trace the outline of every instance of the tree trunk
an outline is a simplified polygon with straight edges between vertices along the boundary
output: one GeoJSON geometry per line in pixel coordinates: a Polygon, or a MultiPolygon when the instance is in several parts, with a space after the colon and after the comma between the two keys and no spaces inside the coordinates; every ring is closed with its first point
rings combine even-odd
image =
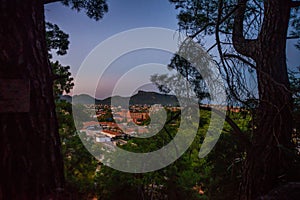
{"type": "Polygon", "coordinates": [[[50,65],[47,56],[47,52],[45,36],[44,11],[43,1],[37,0],[1,0],[0,10],[1,16],[0,43],[0,83],[7,83],[8,88],[1,88],[1,91],[9,91],[0,95],[0,133],[0,199],[46,199],[53,198],[63,186],[63,167],[62,158],[60,152],[60,145],[52,86],[52,74],[50,65]],[[26,85],[14,84],[17,81],[28,84],[28,93],[26,93],[26,85]],[[9,104],[8,100],[16,101],[8,109],[4,106],[9,104]],[[18,99],[19,95],[27,97],[24,99],[18,99]],[[25,106],[28,102],[28,108],[25,106]],[[15,93],[11,92],[15,89],[15,93]]]}
{"type": "Polygon", "coordinates": [[[291,148],[292,114],[292,101],[291,94],[289,90],[289,83],[286,62],[286,40],[288,25],[290,14],[290,8],[285,0],[267,0],[265,4],[264,22],[259,36],[257,40],[256,51],[254,58],[256,62],[259,97],[259,105],[257,115],[256,128],[254,128],[252,146],[248,152],[245,164],[244,173],[241,188],[241,199],[253,199],[261,195],[265,194],[280,183],[285,177],[285,173],[290,164],[285,148],[291,148]]]}

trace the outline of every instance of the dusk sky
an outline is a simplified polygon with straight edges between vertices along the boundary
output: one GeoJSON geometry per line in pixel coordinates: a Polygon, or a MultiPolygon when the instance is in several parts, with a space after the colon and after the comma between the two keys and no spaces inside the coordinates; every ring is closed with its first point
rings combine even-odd
{"type": "MultiPolygon", "coordinates": [[[[70,44],[68,54],[64,56],[54,56],[54,60],[59,60],[62,64],[71,66],[71,71],[74,76],[86,56],[101,42],[115,34],[134,28],[149,27],[159,27],[168,28],[174,30],[178,29],[176,16],[177,12],[174,8],[174,5],[170,4],[167,0],[154,0],[150,1],[146,0],[112,0],[107,2],[110,10],[105,14],[103,19],[99,21],[92,20],[86,16],[84,12],[78,12],[62,5],[60,2],[46,5],[45,10],[46,20],[56,24],[65,32],[69,34],[70,44]]],[[[163,58],[160,62],[167,65],[171,55],[163,56],[163,58]]],[[[107,96],[107,94],[96,94],[101,98],[107,96]]],[[[147,62],[138,62],[138,64],[143,64],[150,61],[148,58],[147,62]]],[[[119,70],[115,70],[114,73],[119,74],[119,70]]]]}
{"type": "MultiPolygon", "coordinates": [[[[52,3],[45,6],[45,10],[46,20],[56,24],[65,32],[69,34],[70,45],[67,55],[63,56],[54,56],[53,60],[59,60],[62,64],[71,66],[72,75],[75,76],[80,66],[88,54],[100,43],[106,39],[120,32],[135,28],[150,27],[159,27],[177,30],[178,28],[176,14],[177,16],[177,10],[175,10],[174,5],[170,4],[167,0],[109,0],[108,2],[109,11],[105,14],[103,19],[99,21],[92,20],[86,16],[84,12],[78,12],[62,5],[61,3],[52,3]]],[[[116,61],[114,65],[120,65],[114,67],[108,74],[106,78],[107,82],[102,84],[103,88],[108,88],[97,92],[97,98],[103,98],[109,96],[108,90],[111,90],[112,84],[115,81],[125,72],[130,69],[129,65],[133,64],[133,66],[150,63],[160,63],[166,65],[170,61],[171,54],[164,52],[150,52],[150,56],[142,56],[142,54],[133,55],[129,55],[127,59],[122,62],[121,59],[116,61]],[[121,65],[127,66],[121,70],[121,65]],[[135,60],[131,64],[130,60],[135,60]]],[[[295,49],[293,45],[294,41],[290,40],[288,44],[287,54],[289,67],[300,66],[299,60],[300,52],[295,49]]]]}

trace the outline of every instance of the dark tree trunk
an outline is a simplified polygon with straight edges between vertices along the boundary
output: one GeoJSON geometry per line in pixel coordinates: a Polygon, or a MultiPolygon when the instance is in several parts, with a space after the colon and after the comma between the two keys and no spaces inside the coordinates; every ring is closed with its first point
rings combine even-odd
{"type": "MultiPolygon", "coordinates": [[[[0,93],[0,102],[3,107],[0,110],[0,199],[46,199],[53,198],[63,186],[63,167],[62,158],[60,152],[60,143],[58,131],[52,87],[52,75],[51,68],[47,59],[44,19],[44,11],[43,2],[39,0],[1,0],[0,8],[1,18],[0,41],[0,83],[12,83],[11,87],[19,87],[12,89],[17,91],[17,95],[21,95],[26,97],[26,86],[14,85],[14,79],[28,84],[28,98],[17,101],[11,108],[3,108],[9,103],[7,99],[18,99],[10,92],[3,94],[0,93]],[[26,102],[30,103],[28,109],[21,108],[26,102]]],[[[5,88],[0,88],[2,90],[12,90],[5,88]]]]}
{"type": "Polygon", "coordinates": [[[256,129],[254,129],[252,146],[248,152],[245,164],[244,175],[241,187],[241,199],[253,199],[261,195],[265,194],[280,183],[285,177],[285,173],[290,165],[286,150],[285,149],[291,147],[290,143],[292,127],[292,101],[291,94],[289,90],[289,83],[286,62],[286,39],[290,14],[290,8],[285,0],[267,0],[265,4],[264,22],[259,36],[256,41],[255,52],[252,58],[256,61],[259,96],[259,105],[257,114],[256,129]]]}

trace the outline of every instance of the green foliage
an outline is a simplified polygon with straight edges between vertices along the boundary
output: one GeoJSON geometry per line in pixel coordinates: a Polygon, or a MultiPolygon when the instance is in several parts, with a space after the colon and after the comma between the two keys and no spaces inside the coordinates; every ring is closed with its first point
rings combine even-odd
{"type": "Polygon", "coordinates": [[[104,112],[105,110],[105,114],[102,115],[97,118],[99,122],[112,121],[113,121],[113,117],[112,113],[110,109],[105,109],[104,112]]]}
{"type": "MultiPolygon", "coordinates": [[[[207,199],[226,199],[235,195],[238,187],[238,181],[240,177],[240,164],[243,158],[242,149],[237,145],[237,141],[230,133],[230,127],[226,126],[228,133],[224,132],[214,150],[205,158],[199,160],[198,153],[210,122],[210,111],[200,111],[201,118],[198,133],[194,141],[188,150],[175,162],[163,169],[153,172],[142,174],[133,174],[121,172],[99,164],[89,153],[85,148],[76,133],[72,116],[71,104],[64,101],[57,101],[57,111],[60,124],[60,132],[65,165],[65,174],[67,182],[67,187],[74,193],[72,198],[80,199],[95,195],[100,199],[116,200],[121,199],[172,199],[176,200],[207,199]],[[199,194],[200,188],[205,194],[199,194]]],[[[135,138],[128,141],[128,144],[120,147],[133,152],[148,152],[156,150],[162,147],[169,142],[176,134],[179,123],[179,117],[173,118],[177,113],[168,111],[167,115],[169,119],[174,119],[165,126],[167,130],[163,130],[153,137],[146,139],[141,139],[135,138]]],[[[233,118],[239,120],[241,125],[247,124],[248,115],[244,118],[237,114],[233,118]]],[[[84,110],[82,106],[78,110],[84,110]]]]}
{"type": "MultiPolygon", "coordinates": [[[[60,96],[64,93],[69,93],[74,85],[69,66],[63,66],[57,61],[55,62],[51,62],[52,69],[54,76],[53,90],[56,102],[56,110],[59,126],[59,132],[62,145],[62,152],[64,163],[64,168],[67,192],[66,192],[70,199],[86,199],[89,195],[94,196],[95,192],[94,189],[94,177],[98,162],[85,148],[78,135],[74,124],[74,120],[72,114],[72,105],[64,100],[60,100],[60,96]]],[[[67,53],[69,43],[67,34],[60,30],[57,25],[47,23],[46,35],[48,47],[48,52],[49,58],[52,58],[51,51],[56,50],[57,55],[63,55],[67,53]]],[[[76,109],[76,113],[79,118],[87,119],[87,115],[83,110],[85,109],[79,106],[73,107],[76,109]]]]}
{"type": "Polygon", "coordinates": [[[56,102],[56,111],[58,119],[59,125],[59,132],[62,145],[62,153],[64,161],[64,170],[66,182],[66,187],[68,192],[71,199],[80,199],[87,198],[87,196],[95,194],[94,181],[94,177],[95,173],[98,163],[96,159],[87,151],[78,135],[75,127],[73,118],[72,113],[72,106],[69,102],[58,100],[56,102]]]}
{"type": "Polygon", "coordinates": [[[55,62],[51,62],[53,73],[55,74],[54,87],[54,93],[57,98],[63,94],[65,91],[65,93],[69,93],[71,89],[72,89],[74,85],[73,81],[73,77],[71,77],[71,73],[69,72],[70,68],[70,66],[63,66],[57,61],[55,62]]]}
{"type": "Polygon", "coordinates": [[[91,18],[97,20],[98,20],[102,19],[105,13],[108,12],[108,6],[105,0],[62,0],[62,3],[67,6],[70,6],[72,10],[73,9],[78,11],[85,10],[86,15],[91,18]]]}
{"type": "MultiPolygon", "coordinates": [[[[47,44],[48,56],[49,58],[53,58],[51,52],[55,50],[57,55],[64,55],[66,54],[69,47],[69,35],[65,33],[55,24],[53,24],[47,21],[46,26],[46,40],[47,44]]],[[[57,100],[65,91],[65,93],[69,93],[71,89],[72,89],[74,85],[73,80],[69,71],[70,70],[70,66],[65,66],[61,65],[58,61],[54,62],[50,62],[54,76],[54,95],[57,100]]]]}
{"type": "MultiPolygon", "coordinates": [[[[194,141],[187,151],[177,160],[165,168],[157,171],[141,174],[131,174],[118,171],[102,165],[95,178],[97,195],[100,199],[167,199],[182,200],[186,199],[190,200],[203,199],[234,199],[238,188],[241,175],[241,164],[244,158],[244,147],[239,145],[238,141],[231,133],[230,127],[226,125],[227,130],[223,132],[217,145],[207,157],[200,159],[198,154],[210,122],[210,111],[200,111],[201,118],[198,133],[194,141]],[[205,194],[199,194],[200,190],[205,194]]],[[[179,123],[178,116],[174,113],[168,112],[168,119],[176,116],[178,117],[164,127],[169,131],[163,130],[151,138],[143,139],[133,138],[125,145],[120,147],[128,151],[137,152],[149,152],[159,149],[172,140],[176,133],[179,123]]],[[[252,118],[247,114],[245,118],[238,113],[232,113],[232,117],[236,119],[239,125],[246,125],[252,118]]],[[[247,131],[247,128],[242,129],[247,131]]]]}
{"type": "MultiPolygon", "coordinates": [[[[89,195],[93,196],[95,194],[94,187],[94,177],[95,173],[98,163],[96,159],[87,151],[77,133],[72,113],[72,107],[71,103],[59,99],[59,97],[63,92],[68,92],[73,86],[71,75],[67,68],[59,67],[53,69],[64,70],[61,72],[65,73],[66,77],[56,80],[54,84],[54,88],[56,96],[56,111],[59,124],[59,132],[62,145],[62,152],[64,163],[64,168],[66,183],[66,188],[69,193],[70,199],[86,199],[89,195]]],[[[87,113],[84,112],[84,108],[79,105],[73,107],[76,111],[77,116],[81,119],[87,119],[87,113]]],[[[57,61],[55,64],[60,65],[57,61]]],[[[57,75],[59,71],[55,71],[57,75]]]]}
{"type": "Polygon", "coordinates": [[[56,50],[56,54],[59,55],[65,55],[67,52],[69,45],[69,39],[68,41],[69,35],[65,33],[55,24],[49,23],[51,22],[46,22],[46,39],[48,51],[48,57],[52,59],[51,50],[56,50]]]}

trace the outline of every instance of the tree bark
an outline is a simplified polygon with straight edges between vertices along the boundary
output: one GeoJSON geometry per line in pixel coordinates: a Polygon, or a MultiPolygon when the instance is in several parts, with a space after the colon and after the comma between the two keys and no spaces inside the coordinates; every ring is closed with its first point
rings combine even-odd
{"type": "Polygon", "coordinates": [[[261,31],[258,37],[254,56],[253,57],[256,63],[259,97],[259,104],[256,122],[256,130],[254,128],[252,146],[247,154],[240,194],[240,199],[252,199],[265,194],[279,184],[285,177],[285,173],[291,163],[287,154],[285,148],[291,148],[292,116],[292,101],[291,94],[289,90],[289,84],[286,61],[286,39],[290,14],[290,8],[285,0],[266,0],[264,6],[264,20],[261,31]]]}
{"type": "MultiPolygon", "coordinates": [[[[0,81],[5,81],[9,82],[14,79],[23,80],[30,83],[30,96],[29,103],[30,107],[28,111],[0,112],[0,199],[54,199],[58,192],[63,186],[63,167],[62,158],[60,152],[60,146],[53,94],[52,85],[52,74],[50,65],[47,56],[47,52],[45,36],[44,11],[43,2],[38,0],[1,0],[0,9],[1,16],[0,43],[0,81]]],[[[0,95],[0,100],[5,101],[6,94],[2,94],[4,97],[0,95]]],[[[27,99],[17,103],[20,105],[26,103],[27,99]]]]}

